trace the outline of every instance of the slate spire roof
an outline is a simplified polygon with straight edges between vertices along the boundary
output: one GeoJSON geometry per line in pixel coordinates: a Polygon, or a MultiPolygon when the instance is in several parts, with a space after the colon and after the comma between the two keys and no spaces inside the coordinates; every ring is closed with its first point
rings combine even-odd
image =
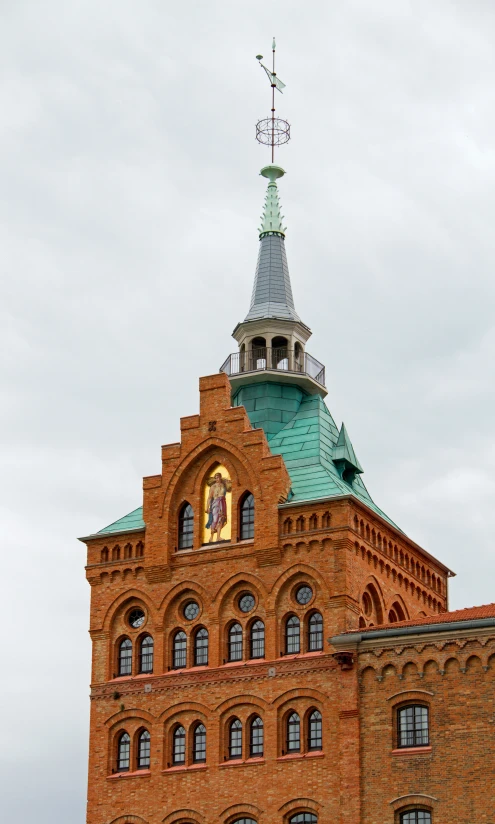
{"type": "Polygon", "coordinates": [[[269,179],[260,229],[260,245],[250,308],[244,322],[270,318],[301,322],[295,309],[285,249],[285,227],[283,226],[276,180],[284,175],[284,171],[281,167],[270,165],[261,170],[261,174],[269,179]]]}

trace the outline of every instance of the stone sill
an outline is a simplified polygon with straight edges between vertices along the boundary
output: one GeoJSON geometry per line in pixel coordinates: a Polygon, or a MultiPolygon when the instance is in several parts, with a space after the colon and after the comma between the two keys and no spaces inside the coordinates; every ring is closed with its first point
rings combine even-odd
{"type": "Polygon", "coordinates": [[[265,764],[265,758],[252,758],[247,760],[239,759],[233,759],[220,763],[219,766],[221,768],[233,767],[250,766],[256,765],[265,764]]]}
{"type": "Polygon", "coordinates": [[[185,772],[201,770],[206,770],[207,768],[206,763],[197,763],[199,764],[183,765],[176,765],[168,768],[161,771],[162,774],[181,773],[185,772]]]}
{"type": "Polygon", "coordinates": [[[396,756],[414,756],[423,754],[427,755],[432,753],[432,747],[430,744],[429,746],[413,747],[409,747],[399,748],[392,750],[391,755],[396,756]]]}
{"type": "Polygon", "coordinates": [[[276,759],[278,763],[281,761],[296,760],[312,758],[321,758],[325,755],[323,751],[313,751],[315,752],[297,753],[293,753],[287,754],[283,756],[280,756],[276,759]]]}
{"type": "Polygon", "coordinates": [[[116,773],[107,776],[107,780],[134,778],[147,777],[151,776],[151,772],[148,768],[147,770],[138,770],[130,772],[128,771],[116,773]]]}

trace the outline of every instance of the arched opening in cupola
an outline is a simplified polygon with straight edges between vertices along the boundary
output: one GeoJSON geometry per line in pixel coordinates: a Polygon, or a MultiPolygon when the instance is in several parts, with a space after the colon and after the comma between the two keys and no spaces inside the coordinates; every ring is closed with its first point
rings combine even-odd
{"type": "Polygon", "coordinates": [[[282,336],[277,336],[272,339],[271,356],[272,354],[272,368],[287,370],[289,369],[289,360],[288,341],[286,337],[282,336]]]}
{"type": "Polygon", "coordinates": [[[260,336],[252,339],[251,345],[252,353],[252,368],[257,369],[266,369],[267,363],[267,358],[266,339],[260,336]]]}

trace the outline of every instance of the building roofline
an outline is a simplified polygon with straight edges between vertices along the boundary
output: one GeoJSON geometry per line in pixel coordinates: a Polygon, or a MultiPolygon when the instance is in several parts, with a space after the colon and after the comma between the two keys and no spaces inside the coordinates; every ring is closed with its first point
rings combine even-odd
{"type": "Polygon", "coordinates": [[[363,632],[352,632],[346,633],[329,638],[328,642],[334,646],[343,646],[356,645],[369,640],[412,636],[416,635],[438,633],[495,627],[495,617],[488,617],[488,618],[447,621],[436,623],[431,623],[423,625],[419,624],[412,626],[395,628],[391,627],[363,632]]]}
{"type": "Polygon", "coordinates": [[[102,532],[94,533],[90,535],[85,537],[80,537],[76,539],[84,543],[92,540],[101,539],[110,536],[140,533],[146,531],[146,526],[142,526],[144,527],[126,529],[122,530],[117,530],[114,532],[102,532]]]}
{"type": "Polygon", "coordinates": [[[401,538],[407,540],[417,551],[436,564],[447,573],[448,577],[456,577],[456,573],[440,561],[433,555],[416,543],[397,527],[380,515],[363,501],[350,493],[345,495],[325,496],[319,498],[304,500],[293,500],[285,503],[279,504],[279,509],[293,507],[305,504],[315,504],[340,500],[349,500],[367,510],[376,518],[401,538]]]}

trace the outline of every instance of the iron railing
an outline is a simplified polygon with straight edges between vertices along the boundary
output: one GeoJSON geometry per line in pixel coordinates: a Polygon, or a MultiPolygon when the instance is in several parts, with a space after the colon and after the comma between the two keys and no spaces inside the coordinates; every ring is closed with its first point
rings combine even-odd
{"type": "Polygon", "coordinates": [[[307,375],[323,386],[325,386],[325,366],[312,356],[305,352],[283,348],[260,347],[246,352],[237,352],[229,355],[219,370],[230,376],[248,372],[263,370],[279,370],[307,375]]]}

